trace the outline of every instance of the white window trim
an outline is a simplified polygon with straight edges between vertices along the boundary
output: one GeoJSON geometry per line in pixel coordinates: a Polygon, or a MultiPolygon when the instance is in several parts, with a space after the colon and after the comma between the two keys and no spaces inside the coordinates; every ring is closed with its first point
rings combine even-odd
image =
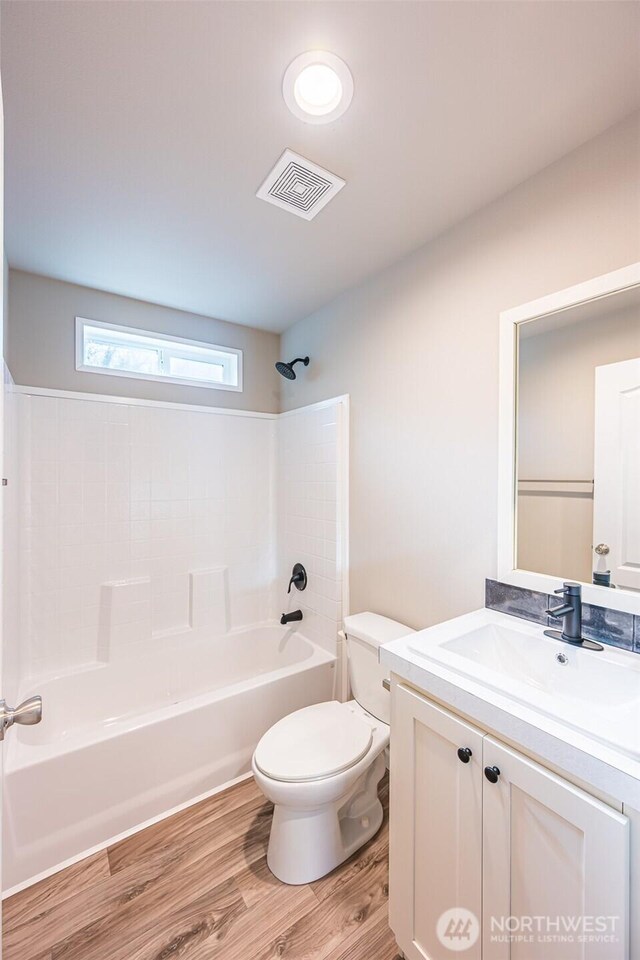
{"type": "Polygon", "coordinates": [[[93,320],[77,316],[75,335],[75,366],[77,371],[100,375],[116,376],[121,378],[154,381],[155,382],[237,392],[243,392],[243,351],[239,349],[206,342],[171,336],[163,333],[93,320]],[[182,378],[171,376],[132,372],[87,365],[84,362],[84,326],[104,329],[114,333],[124,333],[149,338],[155,338],[181,345],[219,351],[237,356],[238,385],[209,382],[200,379],[182,378]]]}

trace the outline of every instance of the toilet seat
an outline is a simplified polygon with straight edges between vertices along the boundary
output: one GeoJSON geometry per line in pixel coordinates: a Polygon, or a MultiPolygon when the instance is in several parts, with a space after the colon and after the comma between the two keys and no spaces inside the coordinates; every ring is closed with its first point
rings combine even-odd
{"type": "Polygon", "coordinates": [[[328,778],[355,766],[369,751],[373,738],[373,726],[354,710],[351,704],[333,701],[304,708],[287,716],[274,725],[261,739],[255,751],[254,760],[257,767],[264,775],[274,780],[288,782],[314,781],[328,778]]]}

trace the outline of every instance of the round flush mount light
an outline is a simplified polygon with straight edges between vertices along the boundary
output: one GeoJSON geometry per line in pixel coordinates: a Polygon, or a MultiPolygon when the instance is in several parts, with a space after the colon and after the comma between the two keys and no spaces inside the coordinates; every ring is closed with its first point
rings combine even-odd
{"type": "Polygon", "coordinates": [[[331,122],[343,114],[348,108],[352,100],[354,84],[352,75],[346,63],[334,54],[321,51],[310,51],[296,57],[286,70],[283,81],[283,94],[286,104],[294,115],[305,122],[318,124],[331,122]]]}

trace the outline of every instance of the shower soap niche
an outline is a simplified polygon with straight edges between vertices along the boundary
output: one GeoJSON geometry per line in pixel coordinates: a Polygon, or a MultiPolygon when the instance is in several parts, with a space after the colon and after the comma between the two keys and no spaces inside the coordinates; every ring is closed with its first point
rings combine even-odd
{"type": "Polygon", "coordinates": [[[149,577],[105,582],[101,585],[97,659],[106,662],[110,660],[115,650],[123,648],[132,643],[150,639],[152,627],[151,614],[151,583],[149,577]]]}

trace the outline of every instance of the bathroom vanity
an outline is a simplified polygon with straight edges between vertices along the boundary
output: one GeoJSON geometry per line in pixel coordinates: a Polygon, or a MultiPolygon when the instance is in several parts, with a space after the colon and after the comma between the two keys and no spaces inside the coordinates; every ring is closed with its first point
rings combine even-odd
{"type": "Polygon", "coordinates": [[[464,955],[475,960],[582,958],[586,960],[638,960],[640,947],[637,919],[629,908],[640,895],[640,656],[611,648],[601,653],[572,648],[545,637],[541,627],[494,611],[481,610],[388,644],[380,656],[392,674],[390,923],[407,960],[440,960],[465,947],[464,955]],[[573,941],[558,942],[557,935],[580,920],[580,931],[566,931],[573,941]],[[526,939],[531,935],[551,938],[546,944],[526,939]],[[601,728],[599,717],[609,714],[610,722],[601,728]],[[596,679],[605,694],[596,696],[596,679]]]}
{"type": "Polygon", "coordinates": [[[484,608],[385,645],[380,658],[391,674],[390,924],[406,960],[444,960],[459,952],[470,960],[640,960],[640,506],[640,264],[635,264],[504,312],[500,320],[500,400],[498,520],[498,587],[517,592],[504,613],[484,608]]]}

